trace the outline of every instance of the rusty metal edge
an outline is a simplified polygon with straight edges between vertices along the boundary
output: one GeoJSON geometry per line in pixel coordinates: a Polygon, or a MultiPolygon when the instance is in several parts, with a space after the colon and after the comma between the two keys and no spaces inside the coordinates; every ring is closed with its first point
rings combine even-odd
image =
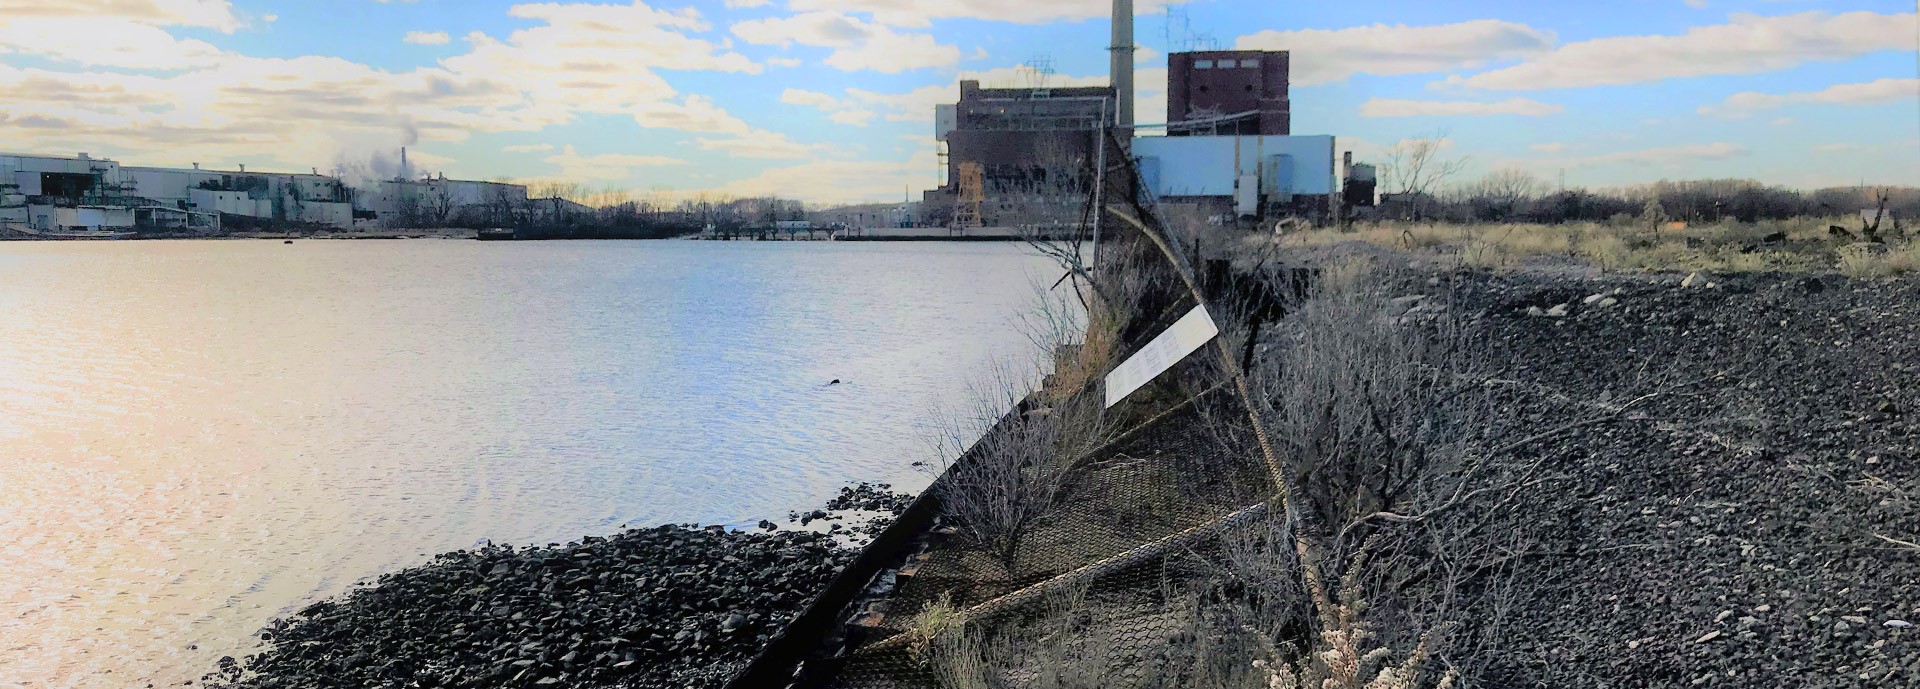
{"type": "MultiPolygon", "coordinates": [[[[750,689],[823,687],[835,677],[836,664],[831,662],[826,644],[843,636],[852,613],[851,607],[878,576],[901,567],[914,554],[909,547],[925,539],[934,527],[940,510],[937,487],[954,471],[952,465],[926,489],[842,571],[836,575],[804,611],[724,685],[728,689],[750,689]]],[[[1034,397],[1030,394],[982,435],[983,439],[998,431],[1009,420],[1034,408],[1034,397]]],[[[975,453],[971,447],[953,465],[968,461],[975,453]]]]}

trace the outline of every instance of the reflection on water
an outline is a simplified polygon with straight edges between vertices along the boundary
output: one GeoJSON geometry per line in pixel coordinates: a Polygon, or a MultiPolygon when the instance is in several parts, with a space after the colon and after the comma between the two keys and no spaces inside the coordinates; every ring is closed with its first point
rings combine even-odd
{"type": "Polygon", "coordinates": [[[1029,347],[1012,323],[1046,273],[1044,263],[1013,246],[918,244],[307,242],[0,244],[0,687],[124,687],[191,679],[250,646],[250,635],[274,616],[367,577],[486,540],[534,545],[661,521],[745,524],[822,502],[847,480],[926,481],[909,463],[930,455],[923,426],[942,398],[962,391],[969,371],[1029,347]]]}

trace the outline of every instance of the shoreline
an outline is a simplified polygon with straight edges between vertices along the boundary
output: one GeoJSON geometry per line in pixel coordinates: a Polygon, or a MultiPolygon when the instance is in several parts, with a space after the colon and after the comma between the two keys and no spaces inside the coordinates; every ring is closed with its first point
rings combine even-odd
{"type": "Polygon", "coordinates": [[[789,530],[763,519],[755,531],[683,524],[628,529],[606,537],[589,536],[567,544],[519,548],[494,544],[437,555],[426,564],[388,573],[358,588],[277,619],[258,635],[262,643],[243,658],[225,657],[200,682],[203,686],[254,689],[335,685],[470,687],[614,686],[644,688],[718,687],[778,635],[859,552],[859,547],[903,509],[910,496],[888,492],[891,486],[863,484],[846,488],[822,509],[788,515],[803,528],[820,521],[826,529],[789,530]]]}

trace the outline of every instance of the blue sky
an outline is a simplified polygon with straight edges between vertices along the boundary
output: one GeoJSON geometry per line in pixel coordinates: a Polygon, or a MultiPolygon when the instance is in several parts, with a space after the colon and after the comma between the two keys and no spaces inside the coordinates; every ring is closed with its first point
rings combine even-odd
{"type": "MultiPolygon", "coordinates": [[[[1016,86],[1036,79],[1022,64],[1050,58],[1058,85],[1105,82],[1108,22],[1102,0],[675,0],[525,3],[466,0],[0,0],[0,150],[104,155],[129,163],[386,172],[393,150],[406,144],[417,166],[459,177],[574,181],[590,187],[653,193],[776,194],[826,202],[893,199],[937,183],[940,167],[931,133],[931,105],[953,99],[960,77],[1016,86]]],[[[1865,183],[1920,184],[1920,26],[1912,0],[1626,0],[1611,3],[1381,0],[1365,3],[1282,3],[1269,0],[1194,0],[1171,5],[1139,0],[1141,121],[1164,120],[1165,53],[1204,45],[1293,50],[1295,133],[1336,135],[1364,160],[1411,136],[1443,135],[1450,155],[1471,159],[1466,177],[1514,167],[1574,185],[1604,186],[1678,178],[1745,177],[1803,187],[1865,183]]]]}

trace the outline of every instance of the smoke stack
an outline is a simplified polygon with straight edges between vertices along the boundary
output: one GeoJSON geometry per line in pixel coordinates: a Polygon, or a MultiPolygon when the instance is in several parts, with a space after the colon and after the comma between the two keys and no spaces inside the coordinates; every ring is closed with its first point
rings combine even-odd
{"type": "Polygon", "coordinates": [[[192,164],[194,170],[200,170],[201,168],[201,164],[196,162],[192,164]]]}
{"type": "Polygon", "coordinates": [[[1134,64],[1135,46],[1133,0],[1113,0],[1111,60],[1111,80],[1116,96],[1115,124],[1121,129],[1132,129],[1135,123],[1134,102],[1134,64]]]}
{"type": "Polygon", "coordinates": [[[406,147],[401,147],[400,152],[400,171],[399,175],[401,179],[408,180],[412,177],[408,168],[407,155],[407,151],[406,147]]]}
{"type": "Polygon", "coordinates": [[[242,173],[246,172],[246,168],[245,164],[238,164],[238,171],[242,173]]]}

